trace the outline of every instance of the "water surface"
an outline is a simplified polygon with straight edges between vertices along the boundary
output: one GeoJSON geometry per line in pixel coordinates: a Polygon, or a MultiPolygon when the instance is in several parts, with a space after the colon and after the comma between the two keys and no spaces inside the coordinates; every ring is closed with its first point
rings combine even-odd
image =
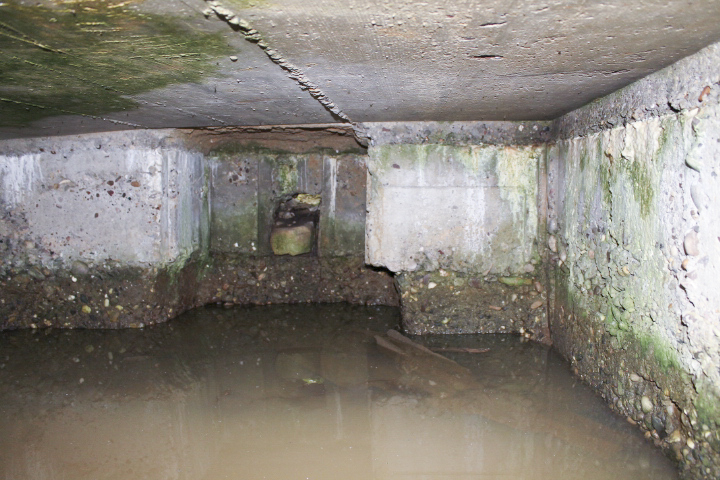
{"type": "Polygon", "coordinates": [[[511,336],[439,336],[414,339],[434,348],[465,347],[488,349],[485,353],[441,352],[453,362],[428,355],[402,355],[379,346],[374,337],[399,324],[397,308],[323,305],[196,309],[168,323],[139,330],[105,331],[24,331],[0,333],[0,479],[209,479],[415,479],[652,480],[677,479],[674,467],[631,426],[610,412],[601,399],[571,377],[567,364],[546,347],[511,336]]]}

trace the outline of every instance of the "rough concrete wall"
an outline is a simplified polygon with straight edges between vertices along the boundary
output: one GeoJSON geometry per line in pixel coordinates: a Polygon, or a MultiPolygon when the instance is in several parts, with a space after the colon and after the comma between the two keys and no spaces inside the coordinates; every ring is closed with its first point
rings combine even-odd
{"type": "Polygon", "coordinates": [[[206,173],[207,163],[203,155],[185,148],[175,148],[164,151],[163,168],[164,175],[163,196],[168,204],[161,217],[161,229],[164,233],[161,250],[166,252],[166,258],[171,261],[186,258],[197,252],[206,252],[209,247],[210,235],[208,193],[209,189],[206,173]]]}
{"type": "Polygon", "coordinates": [[[550,316],[553,341],[584,378],[597,387],[611,403],[681,461],[689,478],[720,478],[720,314],[720,177],[720,108],[711,93],[717,89],[720,51],[716,45],[666,70],[573,113],[556,123],[560,139],[548,152],[550,193],[548,229],[554,284],[550,316]],[[636,114],[638,103],[656,106],[656,110],[636,114]],[[695,73],[713,70],[712,78],[694,78],[695,73]],[[677,86],[711,85],[699,92],[677,86]],[[607,129],[619,119],[630,121],[607,129]],[[663,105],[680,111],[668,114],[663,105]]]}
{"type": "Polygon", "coordinates": [[[0,146],[0,182],[2,186],[2,236],[10,241],[5,243],[6,254],[13,258],[3,263],[3,267],[24,266],[18,262],[28,262],[47,267],[67,266],[77,259],[86,262],[102,262],[112,259],[127,265],[152,265],[169,263],[199,247],[200,233],[197,199],[201,187],[202,157],[175,145],[168,132],[129,132],[118,134],[99,134],[26,140],[4,141],[0,146]]]}
{"type": "Polygon", "coordinates": [[[256,256],[272,255],[270,238],[275,212],[282,201],[297,193],[321,195],[318,244],[315,252],[321,256],[362,256],[364,251],[365,213],[366,156],[361,154],[301,153],[279,153],[262,149],[225,146],[223,150],[209,153],[211,193],[210,223],[212,252],[238,253],[256,256]]]}
{"type": "Polygon", "coordinates": [[[3,141],[0,148],[0,329],[31,327],[137,327],[169,319],[188,308],[208,303],[249,304],[344,301],[367,304],[398,304],[390,275],[363,267],[365,158],[357,154],[291,154],[244,148],[245,155],[207,156],[186,132],[166,130],[3,141]],[[327,198],[321,209],[320,255],[300,258],[271,257],[267,240],[279,199],[300,189],[323,193],[327,198]],[[240,221],[249,211],[251,223],[240,221]]]}
{"type": "Polygon", "coordinates": [[[367,227],[367,261],[373,265],[386,267],[392,271],[436,270],[441,267],[463,272],[489,272],[508,275],[524,273],[524,267],[532,260],[537,232],[537,185],[538,163],[543,149],[530,147],[459,146],[433,145],[385,145],[371,148],[369,168],[369,200],[367,227]]]}
{"type": "Polygon", "coordinates": [[[4,141],[0,145],[0,182],[2,189],[0,206],[0,328],[56,326],[61,327],[137,326],[165,319],[177,312],[177,287],[161,279],[169,272],[177,272],[193,254],[207,245],[207,224],[202,213],[206,209],[202,155],[186,149],[170,131],[128,132],[4,141]]]}
{"type": "Polygon", "coordinates": [[[356,256],[363,257],[365,249],[367,156],[354,155],[333,156],[326,155],[323,159],[324,200],[321,204],[318,246],[319,256],[356,256]]]}
{"type": "MultiPolygon", "coordinates": [[[[456,132],[443,125],[413,125],[437,139],[445,133],[443,144],[384,143],[381,127],[369,150],[368,179],[368,215],[366,231],[366,261],[373,265],[387,268],[396,273],[402,296],[404,327],[413,333],[530,332],[545,338],[544,317],[539,309],[543,305],[541,263],[538,219],[540,182],[544,151],[543,146],[463,145],[455,140],[456,132]]],[[[506,138],[507,125],[502,124],[497,138],[506,138]]],[[[396,126],[402,141],[409,135],[396,126]]]]}

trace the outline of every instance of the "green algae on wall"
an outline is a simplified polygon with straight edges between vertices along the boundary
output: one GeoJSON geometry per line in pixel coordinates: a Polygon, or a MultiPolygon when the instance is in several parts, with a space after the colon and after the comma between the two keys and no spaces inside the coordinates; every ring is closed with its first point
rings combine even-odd
{"type": "MultiPolygon", "coordinates": [[[[560,303],[571,311],[579,320],[575,328],[581,324],[585,329],[594,332],[592,337],[581,334],[584,341],[576,342],[576,346],[581,346],[585,343],[596,348],[607,343],[613,348],[622,351],[625,359],[632,359],[636,368],[648,374],[652,371],[655,385],[665,388],[679,379],[683,382],[687,381],[687,374],[683,371],[677,348],[670,343],[667,338],[652,328],[652,322],[640,318],[645,315],[632,309],[628,310],[614,305],[610,299],[606,304],[604,296],[598,296],[594,299],[586,293],[581,293],[568,282],[567,271],[556,271],[556,281],[571,288],[563,287],[564,297],[560,299],[560,303]]],[[[619,372],[622,376],[628,372],[619,372]]],[[[623,300],[628,299],[627,294],[623,300]]]]}
{"type": "MultiPolygon", "coordinates": [[[[701,386],[698,390],[698,395],[694,402],[694,405],[701,425],[710,426],[716,432],[720,425],[720,392],[716,391],[711,391],[709,387],[701,386]]],[[[720,438],[716,433],[715,444],[716,448],[720,447],[720,438]]],[[[709,432],[709,429],[704,430],[709,432]]]]}
{"type": "MultiPolygon", "coordinates": [[[[709,175],[698,181],[701,172],[688,162],[695,145],[714,146],[698,154],[707,158],[716,153],[716,109],[708,109],[703,113],[690,112],[632,123],[621,127],[559,142],[553,151],[558,163],[558,235],[552,239],[556,292],[551,301],[551,322],[557,347],[572,360],[581,375],[596,386],[622,413],[644,427],[687,468],[710,472],[719,472],[720,437],[715,433],[720,422],[720,395],[717,391],[717,340],[713,338],[711,313],[700,319],[704,302],[714,295],[711,279],[706,277],[703,296],[696,294],[693,269],[704,273],[712,263],[714,242],[706,248],[700,261],[684,251],[683,240],[688,231],[701,231],[707,236],[716,216],[697,212],[708,204],[693,199],[691,188],[707,190],[715,177],[709,175]],[[708,123],[713,134],[700,135],[703,121],[708,123]]],[[[718,478],[710,474],[703,478],[718,478]]]]}
{"type": "Polygon", "coordinates": [[[658,140],[661,129],[657,120],[645,125],[634,125],[568,141],[560,152],[567,156],[564,176],[566,183],[566,207],[560,222],[565,227],[559,249],[562,262],[561,268],[567,271],[568,291],[576,297],[581,311],[596,312],[601,316],[608,332],[615,336],[623,332],[640,332],[652,323],[650,312],[657,316],[659,308],[654,299],[660,298],[663,292],[664,277],[655,273],[660,266],[654,249],[661,236],[653,214],[656,210],[654,191],[659,189],[662,161],[658,157],[658,140]]]}
{"type": "Polygon", "coordinates": [[[367,258],[370,263],[395,271],[434,270],[440,268],[468,272],[484,272],[491,269],[494,274],[512,275],[531,269],[530,262],[538,257],[536,249],[538,241],[538,168],[544,147],[511,147],[491,145],[462,146],[429,144],[390,144],[370,147],[367,258]]]}
{"type": "Polygon", "coordinates": [[[414,334],[441,333],[515,333],[541,341],[549,341],[547,317],[542,307],[546,304],[542,256],[536,247],[545,241],[538,227],[538,204],[539,180],[545,147],[516,147],[497,145],[450,145],[444,144],[387,144],[370,147],[366,262],[398,272],[396,278],[401,297],[403,328],[414,334]]]}
{"type": "Polygon", "coordinates": [[[258,179],[258,159],[252,155],[225,150],[213,153],[208,159],[209,168],[207,174],[209,178],[210,244],[210,250],[248,254],[256,254],[259,243],[260,218],[258,214],[259,204],[258,179]]]}
{"type": "Polygon", "coordinates": [[[322,256],[333,256],[362,255],[364,252],[364,239],[365,233],[364,222],[330,217],[323,215],[320,221],[319,251],[322,256]]]}
{"type": "Polygon", "coordinates": [[[361,255],[364,250],[365,204],[365,185],[366,173],[364,156],[355,154],[339,155],[326,149],[315,150],[311,153],[298,153],[276,152],[266,148],[233,144],[227,144],[220,148],[213,149],[210,155],[212,186],[210,196],[212,251],[217,252],[235,253],[255,256],[270,255],[271,234],[280,205],[295,194],[307,194],[322,197],[320,205],[318,255],[323,256],[361,255]]]}
{"type": "Polygon", "coordinates": [[[525,232],[537,233],[538,216],[534,213],[538,211],[537,198],[538,182],[537,184],[538,166],[541,155],[541,149],[529,147],[504,147],[499,154],[495,168],[501,195],[510,207],[515,222],[525,221],[525,232]]]}
{"type": "Polygon", "coordinates": [[[289,158],[279,158],[277,163],[272,170],[273,174],[273,186],[278,186],[277,194],[282,195],[292,194],[298,190],[298,172],[297,159],[291,157],[289,158]]]}
{"type": "Polygon", "coordinates": [[[236,209],[221,209],[217,207],[213,209],[211,229],[212,236],[211,241],[211,248],[214,250],[225,251],[234,251],[239,253],[252,254],[256,251],[258,239],[258,220],[257,205],[250,204],[236,209]]]}
{"type": "Polygon", "coordinates": [[[70,114],[92,116],[131,109],[137,105],[128,96],[178,83],[197,82],[216,68],[213,59],[228,53],[229,49],[221,34],[192,33],[172,18],[160,15],[139,13],[130,2],[89,0],[58,4],[57,8],[22,5],[11,0],[0,5],[0,126],[20,126],[47,116],[70,114]]]}

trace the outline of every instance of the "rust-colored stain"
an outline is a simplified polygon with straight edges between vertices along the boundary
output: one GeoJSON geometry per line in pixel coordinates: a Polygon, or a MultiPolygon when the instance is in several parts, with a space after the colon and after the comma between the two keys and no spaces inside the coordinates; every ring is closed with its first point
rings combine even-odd
{"type": "Polygon", "coordinates": [[[698,98],[698,102],[702,102],[704,99],[704,97],[708,95],[711,91],[711,87],[709,86],[705,86],[698,98]]]}

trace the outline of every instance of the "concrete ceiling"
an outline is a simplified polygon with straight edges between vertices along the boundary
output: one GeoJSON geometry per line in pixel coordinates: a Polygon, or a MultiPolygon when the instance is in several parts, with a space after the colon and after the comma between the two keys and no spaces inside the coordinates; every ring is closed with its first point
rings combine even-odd
{"type": "Polygon", "coordinates": [[[677,0],[513,0],[427,0],[223,0],[219,2],[198,0],[0,0],[0,138],[77,133],[118,129],[244,125],[316,124],[342,122],[449,120],[550,120],[657,70],[720,39],[720,2],[677,0]]]}

